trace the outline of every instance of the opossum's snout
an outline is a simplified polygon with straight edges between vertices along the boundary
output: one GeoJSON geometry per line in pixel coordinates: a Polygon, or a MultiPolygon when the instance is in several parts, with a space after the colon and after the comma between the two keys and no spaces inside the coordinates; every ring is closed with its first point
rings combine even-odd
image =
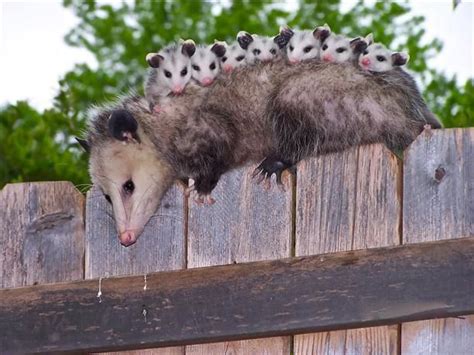
{"type": "Polygon", "coordinates": [[[296,64],[300,63],[300,60],[295,58],[291,58],[290,60],[289,58],[289,63],[293,65],[296,64]]]}
{"type": "Polygon", "coordinates": [[[181,95],[184,91],[184,86],[176,86],[172,89],[172,93],[175,95],[181,95]]]}
{"type": "Polygon", "coordinates": [[[226,64],[223,66],[223,70],[225,73],[229,73],[232,72],[233,68],[233,66],[228,64],[226,64]]]}
{"type": "Polygon", "coordinates": [[[204,77],[206,78],[203,78],[201,82],[203,86],[208,86],[212,84],[213,83],[213,79],[209,77],[204,77]]]}
{"type": "Polygon", "coordinates": [[[123,246],[127,247],[132,245],[136,242],[137,238],[137,236],[134,231],[126,231],[122,233],[121,233],[119,237],[120,242],[123,246]]]}
{"type": "Polygon", "coordinates": [[[322,61],[329,62],[333,62],[334,60],[333,56],[329,54],[324,54],[322,58],[324,60],[322,61]]]}
{"type": "Polygon", "coordinates": [[[370,64],[370,59],[366,57],[364,59],[363,57],[360,61],[360,64],[365,67],[368,67],[370,64]]]}

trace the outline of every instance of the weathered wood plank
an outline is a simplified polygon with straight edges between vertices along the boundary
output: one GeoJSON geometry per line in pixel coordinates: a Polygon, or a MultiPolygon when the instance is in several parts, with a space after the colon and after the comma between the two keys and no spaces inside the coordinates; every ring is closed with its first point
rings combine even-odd
{"type": "Polygon", "coordinates": [[[0,253],[0,288],[12,287],[83,279],[84,231],[84,196],[69,182],[30,183],[8,184],[0,191],[0,243],[2,251],[0,253]]]}
{"type": "MultiPolygon", "coordinates": [[[[232,172],[223,176],[213,193],[217,203],[209,207],[203,207],[191,202],[189,216],[188,251],[188,268],[283,258],[291,256],[292,200],[292,190],[290,177],[286,176],[287,191],[283,193],[275,187],[269,191],[265,191],[261,186],[257,186],[251,178],[253,167],[232,172]]],[[[230,352],[234,354],[290,354],[290,337],[280,337],[268,339],[260,339],[188,346],[186,350],[186,354],[224,354],[230,352]]]]}
{"type": "Polygon", "coordinates": [[[67,283],[0,290],[0,349],[7,353],[17,351],[21,345],[21,352],[75,350],[118,350],[235,340],[256,337],[277,336],[299,333],[392,324],[401,322],[474,313],[474,238],[467,238],[418,244],[343,252],[331,255],[320,255],[251,263],[156,273],[148,276],[148,290],[143,290],[143,276],[118,277],[102,280],[102,302],[97,298],[98,280],[86,280],[67,283]]]}
{"type": "MultiPolygon", "coordinates": [[[[397,245],[400,239],[399,229],[401,217],[401,168],[399,160],[387,149],[382,145],[370,145],[356,148],[340,153],[307,160],[301,163],[298,168],[297,192],[296,239],[296,256],[348,250],[397,245]]],[[[295,337],[294,346],[296,354],[396,354],[398,342],[398,326],[382,327],[300,335],[295,337]]]]}
{"type": "MultiPolygon", "coordinates": [[[[127,248],[119,244],[111,207],[97,187],[89,192],[87,201],[86,218],[86,278],[96,278],[103,277],[102,282],[107,282],[107,277],[131,274],[147,274],[152,272],[172,270],[185,268],[185,230],[186,208],[185,199],[180,187],[174,185],[165,196],[157,212],[147,225],[136,244],[127,248]]],[[[147,354],[184,354],[184,347],[162,349],[151,349],[146,351],[147,354]]],[[[139,352],[130,351],[125,354],[134,354],[139,352]]]]}
{"type": "MultiPolygon", "coordinates": [[[[474,235],[474,129],[453,129],[426,131],[413,143],[405,153],[404,172],[403,243],[412,243],[474,235]]],[[[442,355],[451,354],[455,355],[472,354],[474,347],[474,316],[457,319],[444,319],[402,324],[402,354],[437,354],[442,355]]]]}

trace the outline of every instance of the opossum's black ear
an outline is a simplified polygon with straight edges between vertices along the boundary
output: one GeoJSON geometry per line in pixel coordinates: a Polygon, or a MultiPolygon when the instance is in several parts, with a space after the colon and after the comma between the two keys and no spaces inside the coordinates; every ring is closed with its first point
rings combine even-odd
{"type": "Polygon", "coordinates": [[[148,53],[146,56],[146,60],[150,67],[154,68],[158,68],[160,66],[160,62],[164,59],[164,57],[156,53],[148,53]]]}
{"type": "Polygon", "coordinates": [[[237,40],[239,44],[242,49],[246,50],[250,44],[251,43],[252,43],[254,39],[253,39],[252,35],[247,32],[243,31],[240,31],[237,35],[237,40]]]}
{"type": "Polygon", "coordinates": [[[211,50],[216,56],[220,58],[224,56],[226,52],[226,48],[223,42],[216,42],[211,48],[211,50]]]}
{"type": "Polygon", "coordinates": [[[280,49],[284,48],[288,43],[294,34],[293,30],[290,27],[286,26],[282,26],[278,35],[273,38],[274,42],[277,44],[280,49]]]}
{"type": "Polygon", "coordinates": [[[181,47],[182,54],[189,56],[187,57],[192,57],[195,52],[196,48],[195,42],[192,40],[187,40],[182,43],[182,49],[181,47]]]}
{"type": "Polygon", "coordinates": [[[121,141],[130,141],[133,139],[139,141],[138,134],[137,136],[138,123],[131,113],[127,110],[123,109],[113,110],[109,118],[108,124],[109,132],[113,137],[121,141]]]}
{"type": "Polygon", "coordinates": [[[358,54],[361,53],[367,48],[368,44],[360,37],[356,37],[350,41],[350,46],[353,52],[354,53],[358,54]]]}
{"type": "Polygon", "coordinates": [[[400,66],[404,65],[408,62],[409,58],[409,56],[407,53],[401,52],[395,52],[394,54],[393,52],[391,56],[392,60],[392,64],[395,66],[400,66]]]}
{"type": "Polygon", "coordinates": [[[328,25],[326,24],[327,25],[317,27],[313,32],[313,36],[322,43],[330,36],[331,32],[331,31],[328,25]]]}
{"type": "Polygon", "coordinates": [[[79,138],[80,137],[75,137],[76,140],[87,153],[90,153],[90,146],[87,140],[79,138]]]}

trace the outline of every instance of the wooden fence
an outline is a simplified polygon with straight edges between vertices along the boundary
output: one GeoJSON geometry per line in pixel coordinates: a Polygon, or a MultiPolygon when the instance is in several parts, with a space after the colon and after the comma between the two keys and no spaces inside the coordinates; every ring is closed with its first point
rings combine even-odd
{"type": "Polygon", "coordinates": [[[79,350],[83,351],[140,349],[155,345],[184,345],[148,350],[150,354],[450,354],[472,354],[474,347],[474,316],[457,316],[474,312],[474,239],[436,243],[427,242],[474,236],[474,129],[448,129],[434,131],[426,130],[405,152],[403,162],[381,145],[362,146],[343,152],[306,160],[299,165],[297,177],[285,176],[286,192],[274,188],[267,192],[250,178],[253,166],[224,175],[213,194],[218,202],[211,207],[201,207],[186,199],[180,187],[172,187],[135,246],[124,248],[118,242],[111,208],[101,193],[94,189],[84,198],[70,182],[9,184],[0,193],[0,352],[79,350]],[[160,303],[161,317],[182,315],[160,327],[150,327],[157,318],[150,304],[160,303]],[[231,266],[170,273],[151,273],[226,264],[231,266]],[[224,307],[234,307],[232,324],[219,317],[226,313],[224,307]],[[183,305],[181,311],[172,308],[187,297],[194,308],[183,305]],[[239,264],[241,263],[298,257],[274,263],[239,264]],[[106,308],[113,295],[120,295],[122,303],[106,308]],[[68,316],[78,311],[77,304],[84,306],[84,318],[68,316]],[[456,316],[451,318],[398,323],[407,320],[436,318],[443,316],[456,316]],[[294,294],[283,302],[275,300],[281,290],[283,295],[294,294]],[[44,308],[47,297],[55,300],[52,309],[44,308]],[[380,247],[390,248],[344,253],[339,252],[380,247]],[[112,308],[121,310],[123,317],[115,318],[112,308]],[[333,256],[309,257],[305,256],[338,252],[333,256]],[[313,333],[306,330],[342,329],[313,333]],[[312,312],[323,304],[328,304],[313,316],[312,312]],[[285,335],[254,339],[240,339],[272,335],[285,335]],[[113,278],[133,274],[140,277],[113,278]],[[108,326],[116,323],[117,331],[108,326]],[[68,282],[62,285],[42,284],[68,282]],[[148,292],[146,302],[140,299],[148,292]],[[391,280],[385,288],[384,279],[391,280]]]}

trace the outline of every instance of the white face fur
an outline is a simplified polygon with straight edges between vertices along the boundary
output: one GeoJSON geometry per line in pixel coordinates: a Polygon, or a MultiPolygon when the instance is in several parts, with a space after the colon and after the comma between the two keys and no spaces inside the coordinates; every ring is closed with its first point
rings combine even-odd
{"type": "Polygon", "coordinates": [[[313,31],[295,31],[294,35],[291,38],[286,47],[286,52],[289,62],[293,64],[302,61],[312,59],[319,58],[320,48],[320,42],[314,36],[313,31]]]}
{"type": "Polygon", "coordinates": [[[277,59],[281,57],[281,50],[275,42],[273,37],[268,37],[248,34],[247,32],[242,31],[238,33],[237,38],[242,48],[246,50],[247,54],[245,59],[247,64],[253,64],[259,62],[268,62],[277,59]],[[243,46],[243,42],[246,42],[243,46]]]}
{"type": "Polygon", "coordinates": [[[320,55],[320,59],[324,61],[329,62],[342,63],[357,59],[358,53],[354,53],[353,49],[351,46],[351,39],[341,35],[330,34],[328,38],[324,41],[321,47],[320,55]]]}
{"type": "Polygon", "coordinates": [[[220,58],[221,65],[222,69],[225,73],[229,73],[236,68],[246,64],[245,58],[247,53],[246,50],[242,49],[239,44],[236,42],[230,45],[226,45],[226,52],[222,58],[220,58]]]}
{"type": "Polygon", "coordinates": [[[203,86],[207,86],[211,84],[219,73],[220,71],[220,64],[219,59],[215,53],[211,50],[212,46],[197,46],[195,54],[191,57],[192,73],[192,79],[196,81],[199,85],[203,86]]]}
{"type": "Polygon", "coordinates": [[[401,52],[393,52],[387,49],[383,44],[376,43],[367,47],[365,51],[361,54],[358,61],[360,66],[365,70],[376,72],[383,72],[391,70],[395,67],[403,65],[407,62],[409,58],[408,54],[401,52]]]}

